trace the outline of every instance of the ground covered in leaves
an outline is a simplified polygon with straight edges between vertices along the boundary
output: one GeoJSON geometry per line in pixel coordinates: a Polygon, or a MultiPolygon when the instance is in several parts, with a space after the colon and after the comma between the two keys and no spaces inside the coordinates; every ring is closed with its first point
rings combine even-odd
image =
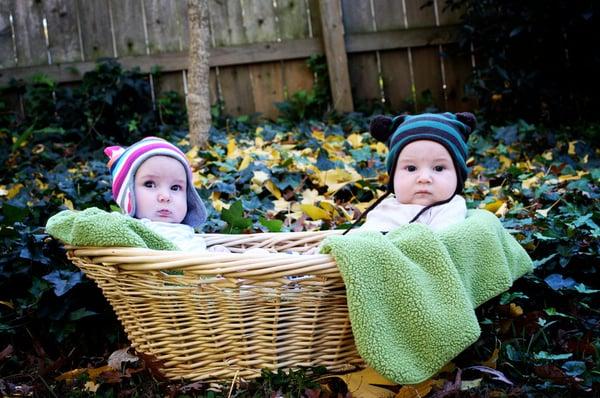
{"type": "MultiPolygon", "coordinates": [[[[110,180],[100,145],[67,139],[64,131],[50,130],[15,140],[10,131],[0,129],[3,141],[15,144],[8,153],[0,187],[0,233],[2,256],[0,263],[0,395],[85,396],[95,393],[99,396],[305,396],[309,397],[386,396],[406,397],[429,396],[595,396],[600,389],[600,308],[599,304],[600,166],[598,149],[576,137],[587,136],[568,128],[549,130],[520,121],[498,127],[484,124],[470,139],[472,173],[464,192],[469,208],[485,208],[495,213],[528,251],[536,264],[534,273],[518,280],[511,290],[479,307],[477,311],[483,332],[481,338],[433,378],[417,386],[393,386],[373,374],[326,376],[320,368],[273,373],[265,371],[259,381],[227,383],[217,392],[212,384],[166,382],[147,357],[126,350],[127,339],[98,289],[65,259],[61,245],[47,236],[43,228],[48,217],[65,208],[111,207],[110,180]]],[[[212,131],[209,149],[190,148],[183,130],[158,133],[186,150],[195,171],[194,182],[210,210],[206,232],[240,233],[266,231],[304,231],[347,227],[382,193],[387,180],[383,173],[386,147],[372,140],[367,131],[369,118],[356,113],[316,122],[251,124],[244,119],[230,120],[212,131]]]]}

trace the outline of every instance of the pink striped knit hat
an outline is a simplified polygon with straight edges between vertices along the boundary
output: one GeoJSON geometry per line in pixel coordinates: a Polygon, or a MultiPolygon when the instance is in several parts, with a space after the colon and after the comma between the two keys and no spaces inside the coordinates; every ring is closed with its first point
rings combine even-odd
{"type": "Polygon", "coordinates": [[[104,152],[109,158],[108,164],[112,177],[112,195],[124,214],[135,217],[136,212],[134,190],[134,178],[137,170],[145,160],[153,156],[169,156],[181,162],[186,170],[187,180],[187,213],[182,223],[194,227],[198,227],[206,221],[206,209],[192,182],[192,171],[185,155],[180,149],[163,139],[156,137],[147,137],[126,148],[115,146],[105,148],[104,152]]]}

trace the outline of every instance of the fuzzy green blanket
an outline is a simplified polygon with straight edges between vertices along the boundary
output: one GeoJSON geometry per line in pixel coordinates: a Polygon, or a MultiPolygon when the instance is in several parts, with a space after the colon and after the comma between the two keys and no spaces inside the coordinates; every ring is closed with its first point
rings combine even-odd
{"type": "Polygon", "coordinates": [[[77,246],[114,247],[137,247],[161,250],[179,250],[174,244],[151,230],[138,220],[116,212],[110,213],[94,207],[80,211],[64,210],[49,218],[46,225],[46,233],[67,244],[77,246]]]}
{"type": "Polygon", "coordinates": [[[345,236],[329,236],[324,242],[322,252],[332,254],[335,258],[346,285],[349,313],[356,346],[363,359],[382,375],[400,384],[415,384],[430,378],[449,361],[479,338],[480,330],[474,308],[511,287],[514,280],[532,270],[532,261],[522,247],[502,226],[496,216],[486,210],[470,210],[465,221],[454,225],[443,231],[433,232],[423,224],[409,224],[384,235],[378,232],[359,232],[345,236]]]}

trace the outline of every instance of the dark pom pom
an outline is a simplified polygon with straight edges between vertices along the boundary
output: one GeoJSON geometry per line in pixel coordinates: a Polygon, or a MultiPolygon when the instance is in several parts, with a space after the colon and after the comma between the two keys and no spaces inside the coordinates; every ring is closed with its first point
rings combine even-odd
{"type": "Polygon", "coordinates": [[[463,123],[469,127],[470,127],[470,131],[466,132],[467,137],[475,128],[477,123],[476,118],[472,113],[468,112],[459,112],[461,113],[456,113],[457,120],[458,120],[463,123]]]}
{"type": "Polygon", "coordinates": [[[370,125],[370,134],[377,140],[381,142],[386,142],[393,132],[391,127],[393,122],[392,118],[380,115],[372,119],[370,125]]]}

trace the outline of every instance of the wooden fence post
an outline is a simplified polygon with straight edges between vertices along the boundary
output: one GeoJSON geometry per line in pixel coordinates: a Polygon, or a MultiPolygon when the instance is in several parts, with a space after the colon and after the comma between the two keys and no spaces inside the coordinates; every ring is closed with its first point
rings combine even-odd
{"type": "Polygon", "coordinates": [[[344,29],[342,15],[341,0],[327,0],[323,1],[319,1],[320,8],[323,39],[327,62],[334,109],[341,112],[353,112],[353,102],[349,76],[347,56],[344,37],[344,29]]]}

